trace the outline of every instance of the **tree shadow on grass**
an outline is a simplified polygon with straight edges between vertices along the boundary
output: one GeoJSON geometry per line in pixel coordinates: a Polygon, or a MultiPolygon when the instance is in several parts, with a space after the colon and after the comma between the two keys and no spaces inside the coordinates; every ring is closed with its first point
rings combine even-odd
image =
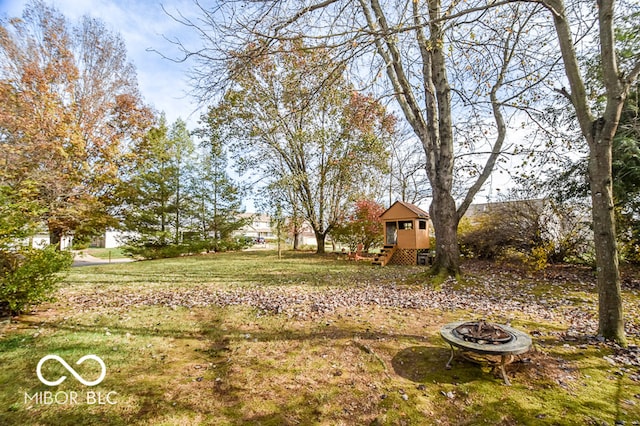
{"type": "Polygon", "coordinates": [[[417,383],[465,383],[486,377],[479,365],[471,362],[456,359],[452,369],[446,369],[446,365],[451,353],[449,349],[435,346],[413,346],[402,350],[395,355],[392,360],[393,369],[396,374],[404,378],[417,383]]]}
{"type": "MultiPolygon", "coordinates": [[[[26,329],[51,328],[58,332],[39,344],[44,354],[64,349],[66,338],[81,332],[105,336],[106,325],[111,336],[91,341],[101,349],[120,348],[105,358],[110,368],[107,389],[121,392],[119,405],[95,413],[87,407],[77,407],[64,413],[50,408],[35,413],[26,411],[20,402],[20,413],[6,413],[5,424],[13,424],[20,414],[26,420],[37,420],[43,424],[84,424],[95,416],[101,421],[93,424],[126,424],[134,420],[170,424],[188,424],[179,422],[194,416],[193,424],[226,420],[228,424],[301,424],[328,421],[347,424],[367,424],[386,413],[412,413],[413,420],[424,416],[415,401],[423,397],[396,377],[388,377],[387,372],[417,384],[423,384],[434,418],[445,419],[452,424],[475,424],[489,422],[496,424],[560,424],[558,411],[578,410],[585,419],[597,412],[602,418],[625,417],[609,402],[593,401],[601,405],[575,408],[572,394],[558,390],[555,381],[566,366],[548,355],[539,354],[534,363],[508,366],[507,370],[514,384],[512,388],[504,387],[502,379],[489,373],[487,368],[457,357],[450,371],[445,368],[451,352],[435,331],[399,334],[372,331],[348,322],[297,328],[280,321],[258,322],[257,326],[223,325],[228,310],[196,310],[200,315],[184,317],[186,311],[177,310],[176,317],[159,316],[154,322],[145,316],[141,322],[131,324],[117,319],[94,322],[91,316],[82,321],[51,321],[43,323],[38,318],[24,318],[26,329]],[[152,350],[126,349],[127,345],[110,342],[115,338],[127,338],[128,333],[134,336],[170,338],[188,361],[191,356],[199,369],[180,367],[150,357],[152,350]],[[330,357],[337,346],[336,354],[346,354],[365,367],[366,381],[379,382],[376,390],[358,382],[356,367],[340,366],[339,374],[333,374],[337,368],[328,368],[327,374],[319,375],[318,371],[344,359],[330,357]],[[315,377],[311,382],[292,362],[296,358],[312,357],[315,377]],[[269,368],[290,375],[292,379],[274,383],[269,368]],[[129,364],[143,355],[149,365],[141,371],[129,364]],[[410,395],[408,400],[402,399],[396,388],[405,388],[410,395]],[[493,393],[503,395],[498,401],[480,396],[493,393]],[[553,408],[545,408],[547,395],[553,395],[553,408]],[[183,339],[196,339],[204,345],[196,347],[183,339]],[[366,408],[352,409],[351,404],[370,404],[366,408]],[[274,390],[273,395],[266,391],[252,392],[261,387],[274,390]],[[301,387],[286,389],[297,384],[296,375],[300,375],[301,387]],[[255,403],[264,403],[262,410],[251,407],[255,403]],[[259,352],[265,348],[281,352],[259,352]],[[331,401],[344,401],[344,406],[331,401]],[[384,372],[378,364],[386,364],[384,372]]],[[[24,341],[12,337],[3,339],[1,347],[8,351],[18,350],[24,341]]],[[[77,354],[92,353],[97,349],[88,342],[72,345],[77,354]]],[[[30,364],[28,385],[33,382],[34,366],[41,354],[34,354],[30,364]]],[[[620,384],[616,400],[630,397],[621,395],[620,384]]],[[[591,350],[580,356],[597,356],[591,350]]]]}

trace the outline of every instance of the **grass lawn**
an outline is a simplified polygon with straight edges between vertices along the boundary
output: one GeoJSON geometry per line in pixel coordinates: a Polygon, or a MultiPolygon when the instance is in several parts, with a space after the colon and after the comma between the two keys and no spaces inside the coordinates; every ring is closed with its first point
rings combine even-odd
{"type": "MultiPolygon", "coordinates": [[[[369,264],[301,253],[288,253],[279,261],[273,252],[258,251],[74,268],[60,289],[57,302],[39,306],[34,312],[0,323],[0,425],[418,425],[589,425],[640,424],[640,354],[633,345],[628,351],[595,339],[597,297],[590,271],[556,268],[536,277],[515,270],[477,263],[467,263],[464,282],[447,281],[435,292],[423,281],[420,267],[373,267],[369,264]],[[451,370],[444,369],[451,352],[437,332],[447,322],[479,318],[505,323],[531,334],[536,348],[506,367],[513,385],[507,387],[488,365],[457,358],[451,370]],[[77,366],[76,361],[88,354],[98,355],[106,365],[105,379],[96,386],[84,386],[55,359],[41,365],[42,376],[51,381],[68,376],[62,384],[51,387],[43,384],[36,374],[38,362],[49,353],[59,355],[86,380],[96,379],[102,370],[94,359],[77,366]]],[[[639,345],[640,299],[635,289],[624,288],[630,344],[639,345]]]]}
{"type": "Polygon", "coordinates": [[[128,256],[123,252],[121,248],[89,248],[81,251],[94,257],[102,259],[118,259],[127,258],[128,256]]]}

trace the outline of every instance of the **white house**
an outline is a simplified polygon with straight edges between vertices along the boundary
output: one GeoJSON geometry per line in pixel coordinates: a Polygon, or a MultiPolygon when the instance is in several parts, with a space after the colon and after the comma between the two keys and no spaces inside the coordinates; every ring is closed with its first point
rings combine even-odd
{"type": "MultiPolygon", "coordinates": [[[[277,230],[271,227],[271,217],[265,214],[251,213],[243,213],[240,217],[252,219],[249,223],[234,233],[235,235],[248,237],[256,239],[261,238],[267,240],[271,239],[275,240],[277,236],[276,234],[277,230]]],[[[299,246],[314,246],[317,244],[315,235],[309,223],[304,222],[299,230],[298,239],[299,246]]],[[[293,236],[288,228],[286,237],[289,243],[293,244],[293,236]]]]}
{"type": "MultiPolygon", "coordinates": [[[[50,237],[48,233],[42,232],[38,232],[29,238],[25,243],[29,244],[35,248],[44,248],[50,244],[50,237]]],[[[73,235],[67,235],[62,237],[61,236],[60,247],[61,250],[67,250],[72,248],[73,240],[73,235]]]]}
{"type": "Polygon", "coordinates": [[[91,247],[102,248],[116,248],[120,247],[124,245],[124,240],[129,237],[136,235],[135,233],[131,232],[125,232],[117,230],[109,229],[102,235],[98,237],[94,237],[91,242],[91,247]]]}
{"type": "Polygon", "coordinates": [[[238,216],[243,219],[248,219],[251,221],[235,232],[235,235],[248,237],[256,239],[260,238],[269,239],[274,239],[276,236],[271,227],[271,220],[270,216],[264,214],[250,213],[243,213],[238,216]]]}

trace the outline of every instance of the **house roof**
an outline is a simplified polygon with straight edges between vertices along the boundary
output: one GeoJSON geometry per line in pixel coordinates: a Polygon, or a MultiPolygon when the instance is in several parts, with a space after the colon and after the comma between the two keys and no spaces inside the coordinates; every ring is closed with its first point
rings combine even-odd
{"type": "Polygon", "coordinates": [[[386,210],[380,215],[380,218],[383,218],[388,215],[389,212],[396,210],[405,209],[413,216],[420,218],[428,219],[430,218],[429,213],[423,210],[419,207],[410,203],[405,202],[401,201],[396,201],[386,210]]]}
{"type": "Polygon", "coordinates": [[[485,213],[495,212],[521,207],[519,208],[524,208],[528,207],[530,209],[537,208],[541,208],[546,204],[546,199],[538,198],[540,199],[507,200],[494,202],[471,204],[468,208],[464,215],[469,218],[475,217],[485,213]]]}

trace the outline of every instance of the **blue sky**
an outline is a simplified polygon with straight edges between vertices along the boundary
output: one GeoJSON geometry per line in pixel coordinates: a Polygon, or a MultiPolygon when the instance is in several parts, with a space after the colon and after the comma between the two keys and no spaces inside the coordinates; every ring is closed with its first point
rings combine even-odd
{"type": "MultiPolygon", "coordinates": [[[[159,111],[164,111],[170,123],[179,117],[187,120],[190,128],[195,127],[200,113],[194,111],[196,103],[185,94],[189,89],[187,78],[188,64],[178,64],[163,58],[157,53],[148,50],[154,49],[174,58],[178,53],[172,45],[164,39],[163,35],[170,39],[179,38],[186,41],[192,35],[180,24],[176,22],[162,10],[162,5],[171,13],[179,11],[188,16],[196,12],[192,0],[169,0],[162,2],[155,0],[53,0],[46,3],[53,5],[73,23],[85,15],[101,19],[112,31],[120,33],[126,43],[129,60],[136,66],[140,89],[147,103],[159,111]]],[[[0,17],[10,17],[21,16],[27,0],[0,0],[0,17]]]]}

